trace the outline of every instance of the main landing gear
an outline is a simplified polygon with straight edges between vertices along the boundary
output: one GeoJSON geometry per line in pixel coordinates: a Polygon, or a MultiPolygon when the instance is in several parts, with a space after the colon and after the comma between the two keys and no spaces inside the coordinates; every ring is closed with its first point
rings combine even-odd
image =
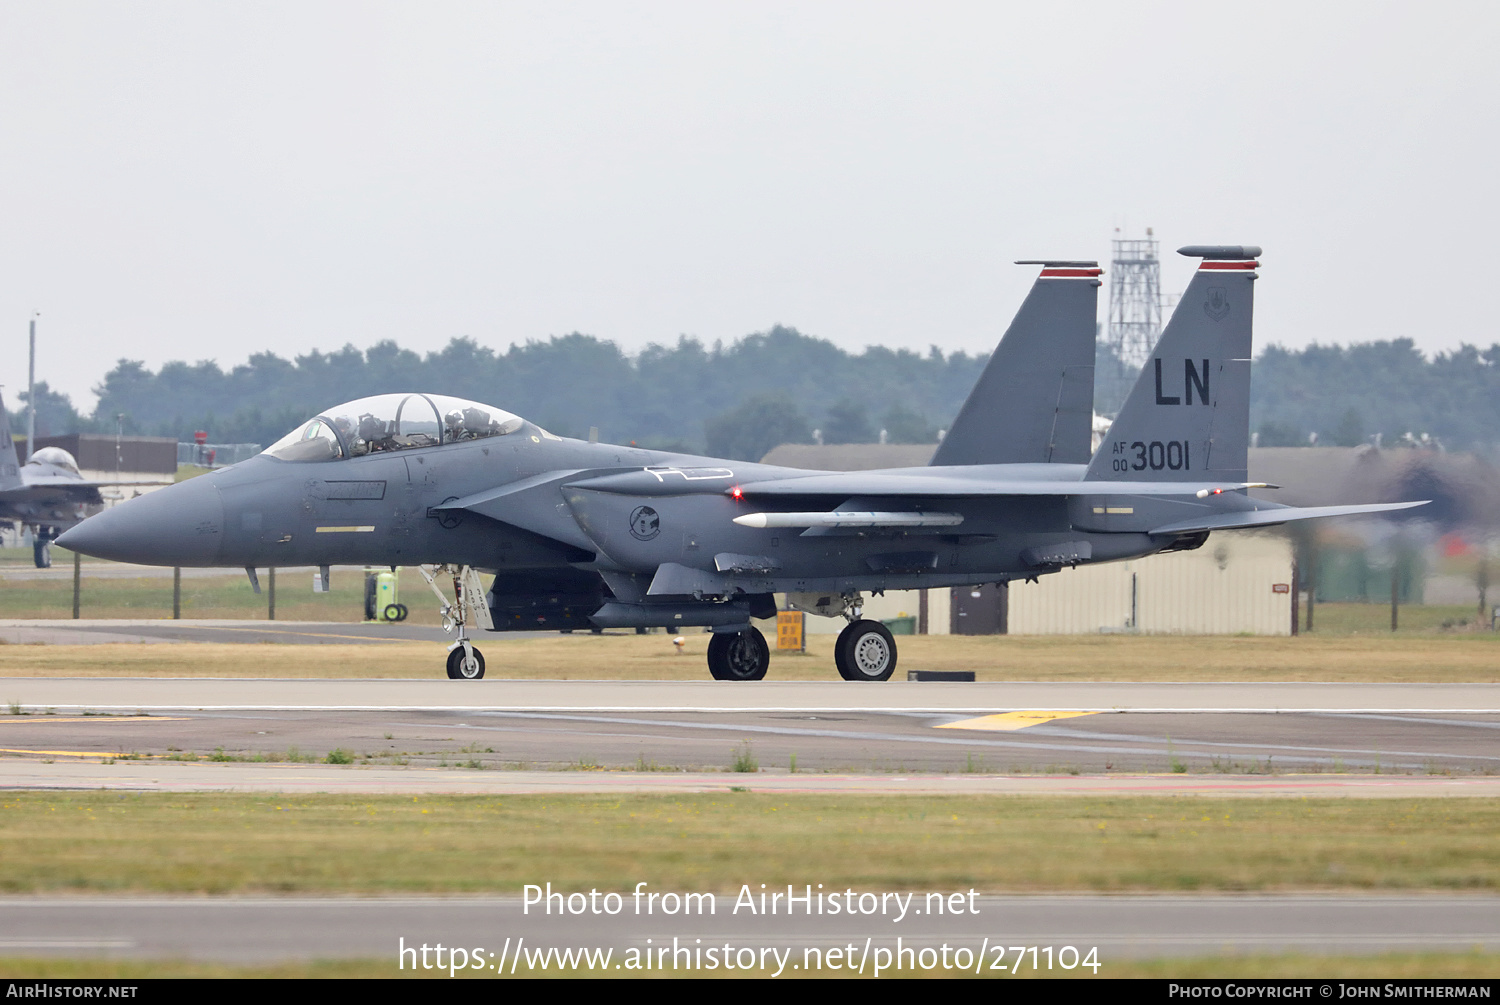
{"type": "Polygon", "coordinates": [[[881,622],[861,619],[851,622],[840,634],[835,644],[835,663],[842,678],[849,681],[885,681],[893,675],[897,661],[896,645],[890,632],[881,622]]]}
{"type": "Polygon", "coordinates": [[[422,565],[419,570],[440,601],[440,612],[445,632],[450,633],[457,629],[457,640],[448,647],[447,674],[450,679],[476,680],[485,677],[485,662],[482,653],[468,638],[467,629],[471,620],[484,630],[493,630],[493,625],[478,571],[469,566],[456,567],[444,565],[430,568],[422,565]],[[434,574],[451,573],[454,587],[455,602],[451,604],[435,581],[434,574]]]}
{"type": "MultiPolygon", "coordinates": [[[[837,638],[834,649],[835,664],[841,677],[849,681],[885,681],[893,675],[897,664],[897,646],[891,633],[881,622],[862,618],[862,597],[856,593],[825,599],[816,612],[827,615],[836,613],[838,605],[842,604],[842,615],[849,623],[837,638]]],[[[752,681],[764,679],[768,668],[770,653],[764,635],[753,626],[737,632],[716,632],[709,643],[707,657],[709,669],[714,679],[728,681],[752,681]]]]}
{"type": "Polygon", "coordinates": [[[736,681],[750,681],[764,679],[768,668],[770,656],[768,645],[762,633],[753,626],[737,633],[714,633],[708,647],[707,660],[711,675],[717,680],[736,681]]]}
{"type": "Polygon", "coordinates": [[[58,535],[58,527],[36,527],[33,539],[34,564],[36,568],[42,569],[50,568],[52,563],[51,544],[58,535]]]}
{"type": "Polygon", "coordinates": [[[834,653],[836,666],[842,678],[849,681],[884,681],[891,677],[897,665],[897,648],[891,633],[881,622],[862,618],[862,597],[856,593],[842,597],[844,607],[842,614],[849,623],[836,640],[834,653]]]}

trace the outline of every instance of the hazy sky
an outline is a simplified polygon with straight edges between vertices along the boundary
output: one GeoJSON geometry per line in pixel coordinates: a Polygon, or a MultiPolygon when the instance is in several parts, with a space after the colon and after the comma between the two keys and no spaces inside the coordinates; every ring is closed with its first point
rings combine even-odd
{"type": "MultiPolygon", "coordinates": [[[[495,346],[579,330],[635,348],[685,334],[726,341],[780,322],[853,349],[869,344],[989,351],[1034,275],[1009,261],[1047,256],[1107,259],[1114,227],[1133,237],[1152,225],[1168,251],[1188,242],[1263,245],[1256,340],[1293,346],[1408,336],[1429,351],[1498,341],[1487,258],[1497,243],[1500,6],[1478,3],[744,3],[147,3],[0,2],[0,333],[0,380],[11,394],[25,385],[26,319],[41,310],[38,375],[91,410],[92,388],[116,360],[216,359],[227,368],[266,348],[282,355],[390,339],[425,352],[461,335],[495,346]]],[[[1163,286],[1180,291],[1192,266],[1169,252],[1163,286]]]]}

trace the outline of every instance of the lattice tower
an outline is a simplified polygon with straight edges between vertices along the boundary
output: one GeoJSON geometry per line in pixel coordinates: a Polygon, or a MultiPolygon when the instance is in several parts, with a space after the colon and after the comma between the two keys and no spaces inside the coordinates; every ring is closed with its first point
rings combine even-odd
{"type": "Polygon", "coordinates": [[[1113,239],[1112,244],[1112,267],[1110,271],[1110,306],[1107,342],[1117,358],[1133,370],[1144,366],[1160,336],[1162,324],[1162,304],[1160,288],[1159,244],[1148,227],[1146,239],[1113,239]]]}

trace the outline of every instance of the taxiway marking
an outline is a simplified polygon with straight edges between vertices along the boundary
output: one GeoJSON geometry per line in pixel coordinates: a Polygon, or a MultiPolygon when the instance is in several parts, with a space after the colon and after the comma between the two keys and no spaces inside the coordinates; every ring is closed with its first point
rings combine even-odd
{"type": "Polygon", "coordinates": [[[122,752],[96,751],[87,752],[14,748],[0,748],[0,753],[6,753],[85,758],[124,758],[130,756],[122,752]]]}
{"type": "Polygon", "coordinates": [[[1057,720],[1099,714],[1095,712],[1071,710],[1063,711],[1050,711],[1018,710],[940,724],[935,728],[960,729],[990,731],[1013,731],[1057,720]]]}

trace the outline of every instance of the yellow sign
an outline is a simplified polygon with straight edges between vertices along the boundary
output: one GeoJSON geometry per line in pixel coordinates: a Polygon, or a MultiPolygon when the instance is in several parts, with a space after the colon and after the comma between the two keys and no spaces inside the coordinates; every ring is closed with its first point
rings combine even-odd
{"type": "Polygon", "coordinates": [[[780,611],[777,615],[777,650],[805,651],[805,639],[804,635],[805,619],[804,613],[799,611],[780,611]]]}

